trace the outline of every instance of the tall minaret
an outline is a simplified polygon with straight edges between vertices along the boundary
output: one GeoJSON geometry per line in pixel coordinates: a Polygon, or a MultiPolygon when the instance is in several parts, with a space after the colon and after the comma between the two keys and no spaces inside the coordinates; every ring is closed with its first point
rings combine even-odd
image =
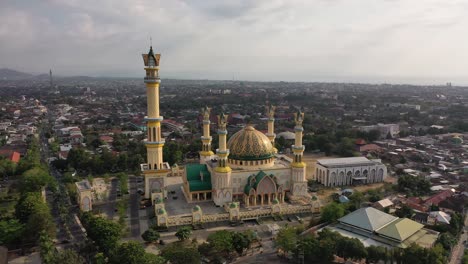
{"type": "Polygon", "coordinates": [[[145,66],[146,76],[144,80],[147,90],[147,116],[145,119],[147,122],[147,139],[146,144],[148,169],[153,170],[162,169],[163,163],[163,147],[165,142],[161,135],[161,122],[163,119],[159,112],[159,87],[160,83],[159,72],[159,68],[160,54],[154,54],[151,46],[149,52],[149,54],[143,54],[143,57],[145,66]]]}
{"type": "Polygon", "coordinates": [[[277,149],[275,147],[275,141],[276,135],[274,132],[274,123],[275,119],[274,116],[276,107],[271,105],[267,107],[268,125],[268,131],[266,135],[271,142],[272,145],[275,153],[277,153],[277,149]]]}
{"type": "Polygon", "coordinates": [[[210,135],[210,116],[211,108],[205,107],[201,109],[201,113],[203,117],[203,135],[201,136],[202,144],[202,149],[199,154],[200,154],[200,164],[204,164],[206,161],[212,159],[214,154],[211,148],[212,137],[210,135]]]}
{"type": "Polygon", "coordinates": [[[231,172],[231,168],[228,166],[227,161],[229,154],[229,149],[227,149],[227,133],[228,133],[226,128],[227,124],[227,118],[223,113],[218,116],[218,131],[217,131],[219,138],[219,147],[216,151],[218,159],[217,163],[217,167],[214,169],[215,173],[214,177],[212,177],[213,195],[213,200],[216,205],[221,206],[228,202],[232,202],[232,193],[231,172]]]}
{"type": "Polygon", "coordinates": [[[298,196],[305,195],[307,192],[306,169],[306,165],[302,159],[305,148],[302,143],[303,127],[302,125],[304,117],[304,113],[299,110],[294,114],[295,128],[295,142],[292,146],[294,157],[292,165],[292,176],[291,183],[292,181],[291,191],[294,196],[298,196]]]}
{"type": "Polygon", "coordinates": [[[220,113],[222,114],[218,116],[218,131],[217,131],[219,138],[219,147],[216,151],[218,158],[218,164],[216,168],[214,169],[218,172],[230,172],[231,168],[227,165],[227,160],[229,153],[229,149],[227,149],[227,135],[228,133],[226,128],[227,124],[227,117],[223,114],[225,113],[220,113]]]}
{"type": "Polygon", "coordinates": [[[163,147],[165,142],[161,135],[161,122],[163,119],[159,112],[159,89],[160,83],[159,72],[160,54],[154,54],[151,46],[148,54],[142,54],[144,62],[146,74],[144,80],[147,90],[147,116],[144,118],[147,123],[147,139],[145,143],[147,151],[147,165],[143,171],[145,175],[145,198],[151,198],[152,193],[162,192],[164,188],[164,176],[168,169],[163,160],[163,147]]]}

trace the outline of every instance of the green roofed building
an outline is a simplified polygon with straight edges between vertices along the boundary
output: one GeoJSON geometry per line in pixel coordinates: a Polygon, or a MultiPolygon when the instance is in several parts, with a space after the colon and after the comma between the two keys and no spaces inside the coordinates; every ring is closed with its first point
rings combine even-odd
{"type": "Polygon", "coordinates": [[[432,247],[439,236],[439,232],[427,229],[422,224],[406,218],[399,218],[371,207],[359,209],[339,219],[338,224],[327,227],[342,234],[359,239],[365,246],[374,245],[381,245],[404,248],[414,243],[426,248],[432,247]]]}
{"type": "Polygon", "coordinates": [[[342,228],[347,230],[349,229],[365,233],[371,234],[375,231],[397,220],[399,218],[383,212],[372,207],[368,207],[359,209],[339,219],[338,221],[342,227],[342,228]]]}
{"type": "Polygon", "coordinates": [[[406,218],[401,218],[383,227],[376,231],[378,235],[387,239],[392,240],[396,242],[402,242],[417,232],[424,227],[424,225],[406,218]]]}
{"type": "Polygon", "coordinates": [[[208,169],[206,164],[190,164],[185,167],[185,172],[183,180],[184,180],[184,190],[190,200],[207,200],[211,199],[212,184],[211,183],[211,174],[208,169]]]}

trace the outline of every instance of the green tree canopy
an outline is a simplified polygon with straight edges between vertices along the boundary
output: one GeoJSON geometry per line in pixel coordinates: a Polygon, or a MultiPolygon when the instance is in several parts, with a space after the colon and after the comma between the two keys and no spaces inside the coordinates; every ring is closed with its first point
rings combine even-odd
{"type": "Polygon", "coordinates": [[[344,207],[340,204],[333,202],[323,207],[321,215],[321,222],[325,223],[326,222],[335,222],[335,221],[343,216],[345,212],[344,207]]]}
{"type": "Polygon", "coordinates": [[[20,242],[23,233],[25,229],[25,225],[19,222],[19,220],[15,219],[12,219],[8,220],[4,220],[0,221],[0,245],[11,246],[20,242]]]}
{"type": "Polygon", "coordinates": [[[86,228],[88,235],[96,244],[100,250],[107,254],[116,247],[117,243],[120,238],[122,233],[121,228],[119,224],[101,217],[97,217],[92,215],[92,214],[88,212],[83,214],[82,220],[83,224],[86,228]]]}
{"type": "Polygon", "coordinates": [[[214,233],[213,233],[208,236],[207,241],[210,247],[216,252],[226,255],[233,251],[234,250],[232,232],[225,230],[221,230],[214,233]]]}
{"type": "Polygon", "coordinates": [[[112,252],[109,258],[109,264],[120,264],[124,263],[129,264],[161,264],[166,263],[166,260],[161,257],[154,255],[155,254],[146,253],[142,245],[135,241],[130,241],[117,245],[116,247],[112,252]]]}
{"type": "Polygon", "coordinates": [[[160,235],[158,231],[152,228],[147,229],[142,235],[142,237],[144,241],[152,243],[158,241],[160,237],[160,235]]]}
{"type": "Polygon", "coordinates": [[[175,242],[168,245],[162,250],[161,255],[171,263],[176,264],[180,264],[195,263],[193,264],[201,263],[201,256],[197,249],[196,244],[187,243],[180,241],[179,242],[175,242]]]}
{"type": "Polygon", "coordinates": [[[20,179],[20,190],[22,193],[29,192],[37,192],[41,191],[43,187],[47,186],[49,184],[53,181],[53,179],[49,174],[47,171],[40,167],[35,167],[33,168],[28,170],[24,172],[20,179]]]}
{"type": "Polygon", "coordinates": [[[179,228],[175,234],[176,237],[181,241],[185,240],[189,238],[191,238],[190,237],[192,233],[192,228],[188,226],[184,226],[184,227],[179,228]]]}
{"type": "Polygon", "coordinates": [[[287,226],[281,229],[280,229],[276,237],[275,242],[276,246],[287,254],[294,251],[295,249],[297,244],[298,238],[297,230],[295,227],[287,226]]]}

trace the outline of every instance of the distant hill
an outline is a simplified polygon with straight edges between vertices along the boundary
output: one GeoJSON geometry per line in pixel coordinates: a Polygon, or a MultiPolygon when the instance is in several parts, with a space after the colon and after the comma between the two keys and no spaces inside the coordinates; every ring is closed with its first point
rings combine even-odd
{"type": "Polygon", "coordinates": [[[27,73],[22,72],[6,68],[2,68],[4,69],[0,69],[0,80],[15,80],[26,79],[34,77],[34,75],[27,73]]]}

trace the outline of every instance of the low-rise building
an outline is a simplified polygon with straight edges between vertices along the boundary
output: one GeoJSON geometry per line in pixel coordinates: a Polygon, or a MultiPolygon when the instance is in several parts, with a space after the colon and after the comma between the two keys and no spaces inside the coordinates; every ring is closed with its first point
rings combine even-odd
{"type": "Polygon", "coordinates": [[[370,207],[359,209],[339,219],[338,224],[334,226],[330,226],[331,229],[338,232],[345,232],[347,236],[358,238],[367,246],[374,245],[380,245],[404,248],[414,243],[426,248],[431,248],[439,236],[439,232],[427,229],[422,224],[406,218],[399,218],[370,207]]]}
{"type": "Polygon", "coordinates": [[[77,202],[81,211],[91,211],[92,209],[92,188],[88,180],[82,180],[84,181],[76,182],[75,184],[77,188],[77,202]]]}
{"type": "Polygon", "coordinates": [[[364,157],[352,157],[350,158],[343,158],[323,159],[317,160],[315,175],[315,179],[326,186],[341,186],[357,184],[365,184],[382,182],[387,175],[387,168],[379,159],[370,160],[364,157]]]}

